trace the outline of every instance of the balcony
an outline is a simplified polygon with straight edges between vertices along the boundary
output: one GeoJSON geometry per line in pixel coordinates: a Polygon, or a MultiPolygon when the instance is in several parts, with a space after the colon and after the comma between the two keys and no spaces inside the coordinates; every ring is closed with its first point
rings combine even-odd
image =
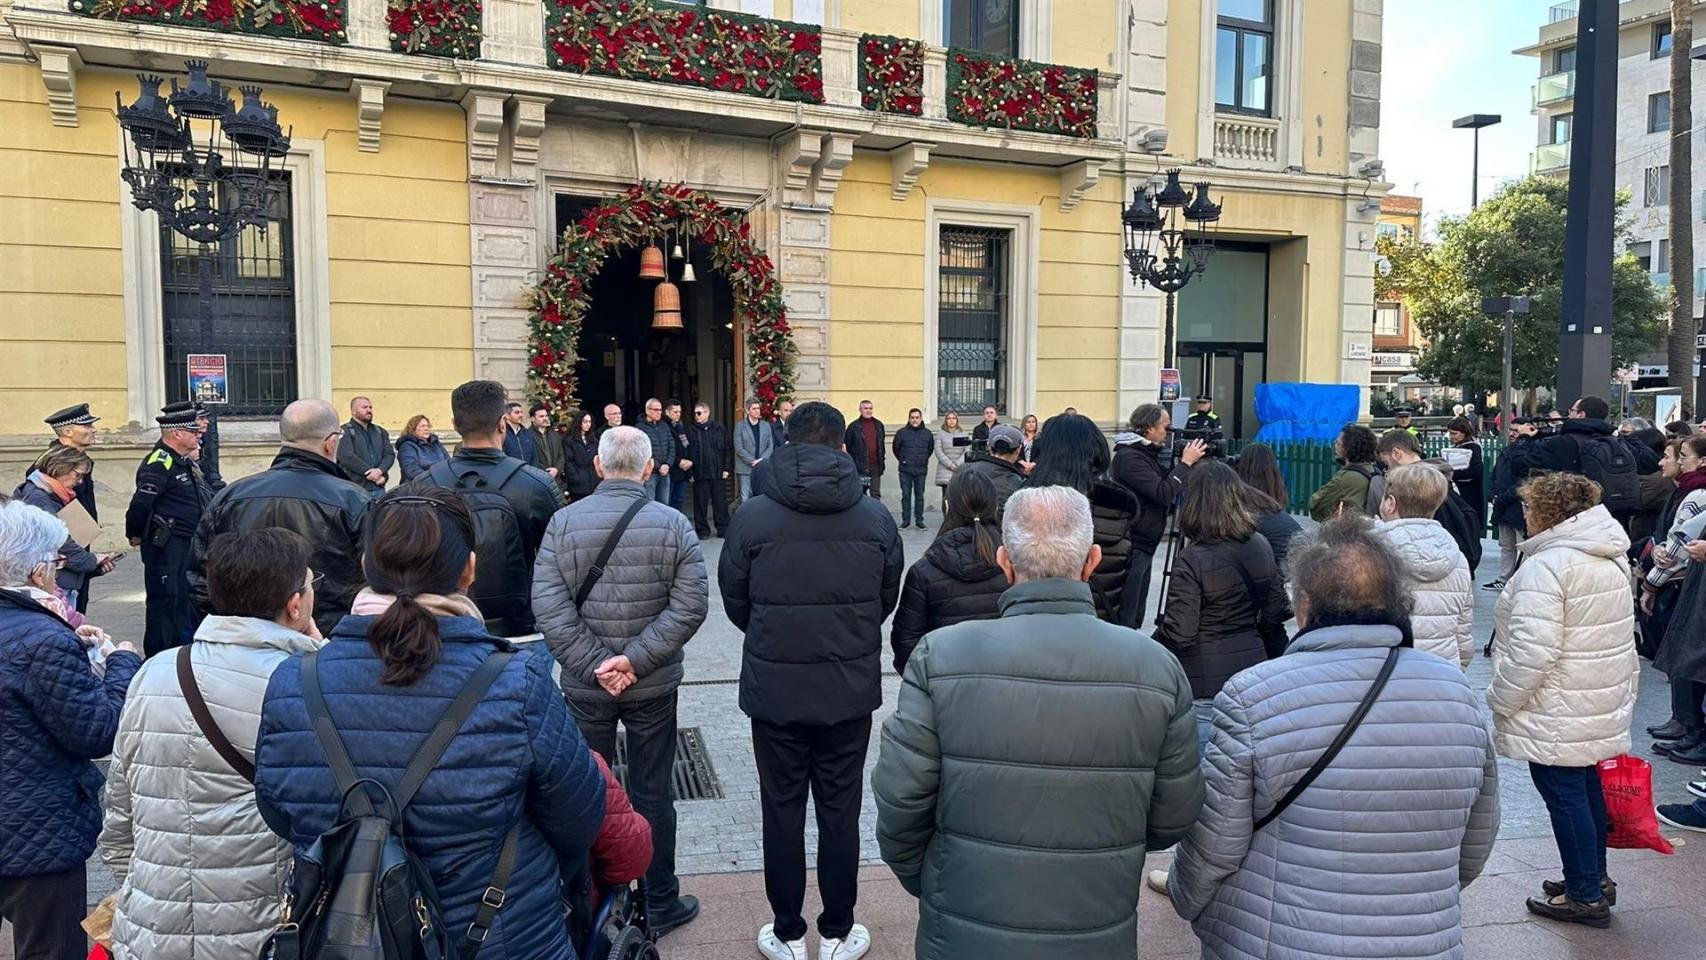
{"type": "Polygon", "coordinates": [[[1578,5],[1576,0],[1568,0],[1568,2],[1553,5],[1548,10],[1548,23],[1555,23],[1577,17],[1578,13],[1578,5]]]}
{"type": "Polygon", "coordinates": [[[1531,173],[1547,173],[1567,171],[1570,164],[1570,145],[1567,141],[1562,143],[1539,145],[1532,157],[1531,173]]]}
{"type": "Polygon", "coordinates": [[[1560,103],[1573,98],[1576,76],[1574,69],[1544,76],[1539,79],[1535,92],[1535,106],[1542,107],[1560,103]]]}
{"type": "Polygon", "coordinates": [[[1255,165],[1272,165],[1278,161],[1280,153],[1280,121],[1271,118],[1228,114],[1215,116],[1213,131],[1213,156],[1218,160],[1229,160],[1255,165]]]}

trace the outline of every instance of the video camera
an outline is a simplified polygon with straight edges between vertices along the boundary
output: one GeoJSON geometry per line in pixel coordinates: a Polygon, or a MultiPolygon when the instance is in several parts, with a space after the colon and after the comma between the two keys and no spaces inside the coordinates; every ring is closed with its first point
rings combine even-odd
{"type": "Polygon", "coordinates": [[[1202,440],[1206,446],[1206,455],[1215,458],[1226,458],[1226,452],[1224,431],[1219,428],[1204,428],[1198,429],[1174,427],[1169,427],[1168,432],[1171,436],[1171,453],[1174,459],[1178,458],[1188,444],[1194,440],[1202,440]]]}
{"type": "Polygon", "coordinates": [[[971,447],[966,456],[965,460],[975,460],[987,458],[988,453],[988,438],[975,438],[968,436],[956,436],[952,438],[951,445],[955,447],[971,447]]]}
{"type": "Polygon", "coordinates": [[[1513,421],[1517,426],[1525,425],[1534,427],[1533,437],[1546,437],[1557,433],[1563,421],[1542,416],[1518,418],[1513,421]]]}

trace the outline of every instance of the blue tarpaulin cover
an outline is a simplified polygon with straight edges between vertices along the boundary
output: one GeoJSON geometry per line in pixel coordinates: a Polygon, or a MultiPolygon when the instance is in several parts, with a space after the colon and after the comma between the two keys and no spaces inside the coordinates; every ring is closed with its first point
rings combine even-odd
{"type": "Polygon", "coordinates": [[[1294,441],[1333,441],[1347,423],[1356,422],[1360,411],[1360,386],[1344,384],[1280,383],[1261,383],[1256,386],[1255,412],[1262,425],[1255,439],[1267,443],[1294,441]]]}

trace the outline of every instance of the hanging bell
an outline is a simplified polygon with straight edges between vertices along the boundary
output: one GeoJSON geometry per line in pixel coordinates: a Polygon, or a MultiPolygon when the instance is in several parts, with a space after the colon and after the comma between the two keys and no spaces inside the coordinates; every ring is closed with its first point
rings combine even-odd
{"type": "Polygon", "coordinates": [[[639,279],[656,280],[662,280],[667,278],[663,251],[654,245],[648,245],[642,253],[639,274],[639,279]]]}
{"type": "Polygon", "coordinates": [[[690,283],[696,281],[696,276],[693,264],[690,262],[684,266],[681,278],[681,283],[690,283]]]}
{"type": "Polygon", "coordinates": [[[672,283],[665,281],[657,286],[654,296],[654,313],[651,327],[655,330],[683,330],[679,289],[672,283]]]}
{"type": "Polygon", "coordinates": [[[679,260],[684,259],[683,247],[678,239],[673,246],[671,255],[673,259],[679,260]]]}

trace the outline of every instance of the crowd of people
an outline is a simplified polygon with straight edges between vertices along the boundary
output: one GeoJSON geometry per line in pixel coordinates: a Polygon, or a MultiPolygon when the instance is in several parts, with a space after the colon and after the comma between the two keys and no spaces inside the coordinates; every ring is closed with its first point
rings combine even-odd
{"type": "MultiPolygon", "coordinates": [[[[1204,403],[1179,435],[1162,405],[1140,404],[1113,437],[1076,412],[1006,424],[991,406],[969,433],[952,413],[934,430],[916,408],[891,437],[868,401],[850,421],[827,402],[752,404],[730,429],[674,400],[645,402],[641,421],[516,404],[491,380],[452,391],[453,451],[416,415],[394,443],[361,397],[346,420],[325,400],[296,400],[279,417],[280,452],[266,471],[225,483],[204,445],[216,432],[194,402],[163,408],[124,525],[147,570],[142,648],[85,620],[90,582],[120,561],[71,535],[89,485],[95,419],[81,406],[49,417],[57,436],[0,511],[0,898],[19,960],[83,958],[86,862],[96,850],[118,879],[109,934],[114,957],[327,956],[368,924],[460,956],[574,957],[590,894],[636,884],[652,936],[665,936],[700,913],[678,880],[672,774],[685,650],[713,610],[705,544],[715,530],[720,609],[743,637],[739,694],[757,767],[768,922],[756,932],[761,957],[805,960],[808,797],[817,820],[818,958],[857,960],[872,944],[857,916],[864,771],[884,693],[884,623],[901,694],[880,731],[872,784],[881,857],[919,904],[917,956],[1134,956],[1140,888],[1163,893],[1215,960],[1343,957],[1372,942],[1390,956],[1445,957],[1461,953],[1460,892],[1486,864],[1499,826],[1497,756],[1524,761],[1551,817],[1563,870],[1526,903],[1540,917],[1604,927],[1614,902],[1598,763],[1629,751],[1640,649],[1670,676],[1674,718],[1651,731],[1677,763],[1706,763],[1706,439],[1613,429],[1603,400],[1583,397],[1553,434],[1516,422],[1485,493],[1475,424],[1454,419],[1447,456],[1425,459],[1413,429],[1346,425],[1333,445],[1343,468],[1309,499],[1314,524],[1299,524],[1276,451],[1255,443],[1227,462],[1204,403]],[[1497,586],[1488,729],[1470,681],[1476,569],[1488,510],[1511,544],[1497,586]],[[923,525],[929,480],[942,489],[940,529],[909,569],[899,530],[923,525]],[[386,862],[406,909],[340,879],[386,862]],[[890,456],[900,477],[900,521],[881,499],[890,456]],[[1147,853],[1177,846],[1173,869],[1144,874],[1147,853]],[[1166,550],[1153,623],[1145,625],[1159,552],[1166,550]]],[[[1693,802],[1660,806],[1666,823],[1706,833],[1706,781],[1693,802]]]]}

